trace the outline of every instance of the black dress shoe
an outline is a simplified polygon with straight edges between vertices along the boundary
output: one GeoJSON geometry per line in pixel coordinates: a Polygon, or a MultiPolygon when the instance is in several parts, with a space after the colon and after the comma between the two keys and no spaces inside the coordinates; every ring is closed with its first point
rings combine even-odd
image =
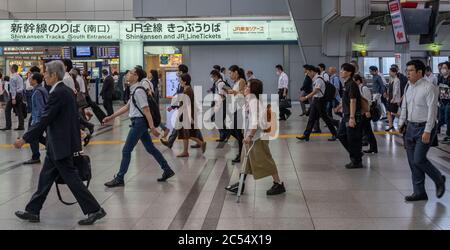
{"type": "Polygon", "coordinates": [[[83,226],[86,225],[92,225],[98,220],[106,216],[107,213],[105,212],[103,208],[101,208],[98,212],[94,213],[88,215],[88,218],[84,219],[79,221],[78,224],[83,226]]]}
{"type": "Polygon", "coordinates": [[[92,139],[92,135],[90,134],[89,134],[84,138],[83,142],[84,140],[84,147],[85,147],[89,144],[91,139],[92,139]]]}
{"type": "Polygon", "coordinates": [[[1,128],[0,131],[7,131],[11,130],[11,128],[1,128]]]}
{"type": "Polygon", "coordinates": [[[40,220],[39,215],[32,214],[28,212],[24,211],[16,211],[15,214],[18,218],[34,223],[40,222],[40,220]]]}
{"type": "Polygon", "coordinates": [[[235,164],[242,162],[241,161],[241,155],[237,155],[235,159],[232,160],[232,163],[235,164]]]}
{"type": "Polygon", "coordinates": [[[423,201],[427,201],[428,199],[428,197],[426,193],[420,195],[416,194],[413,194],[409,196],[406,196],[405,199],[406,202],[410,202],[423,201]]]}
{"type": "Polygon", "coordinates": [[[13,130],[18,131],[22,131],[26,129],[24,127],[20,127],[13,130]]]}
{"type": "Polygon", "coordinates": [[[170,170],[165,171],[162,176],[162,177],[156,180],[159,182],[164,182],[168,179],[174,176],[175,175],[174,171],[170,169],[170,170]]]}
{"type": "Polygon", "coordinates": [[[337,140],[336,136],[333,136],[327,140],[330,142],[332,142],[337,141],[337,140]]]}
{"type": "Polygon", "coordinates": [[[346,165],[345,167],[348,169],[360,169],[364,167],[362,164],[363,163],[352,163],[354,162],[351,163],[346,165]]]}
{"type": "Polygon", "coordinates": [[[121,187],[125,185],[123,180],[121,180],[116,177],[114,177],[114,179],[110,181],[105,183],[104,185],[107,187],[112,188],[117,187],[121,187]]]}
{"type": "Polygon", "coordinates": [[[27,165],[40,164],[41,162],[41,160],[39,159],[33,160],[35,159],[31,159],[22,163],[24,164],[22,165],[27,165]]]}
{"type": "Polygon", "coordinates": [[[191,145],[190,148],[195,149],[201,148],[201,145],[191,145]]]}
{"type": "Polygon", "coordinates": [[[309,142],[310,140],[310,138],[303,135],[299,137],[297,137],[295,138],[301,141],[304,141],[309,142]]]}
{"type": "Polygon", "coordinates": [[[168,141],[161,139],[160,141],[162,144],[170,149],[172,148],[172,144],[171,146],[168,141]]]}
{"type": "Polygon", "coordinates": [[[378,154],[378,151],[376,150],[364,150],[363,153],[368,154],[378,154]]]}
{"type": "Polygon", "coordinates": [[[446,177],[444,176],[442,176],[442,180],[443,180],[441,184],[440,185],[436,185],[436,195],[438,199],[441,199],[445,193],[446,189],[445,185],[446,179],[446,177]]]}

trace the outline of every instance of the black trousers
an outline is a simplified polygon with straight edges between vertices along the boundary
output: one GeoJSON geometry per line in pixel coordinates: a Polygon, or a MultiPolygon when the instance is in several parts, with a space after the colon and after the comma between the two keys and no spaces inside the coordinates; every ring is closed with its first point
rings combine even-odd
{"type": "Polygon", "coordinates": [[[370,150],[373,151],[378,152],[377,141],[372,128],[371,121],[368,117],[367,119],[365,116],[362,119],[362,131],[363,135],[367,136],[367,140],[368,140],[370,146],[370,150]]]}
{"type": "MultiPolygon", "coordinates": [[[[280,107],[279,109],[279,113],[280,119],[286,119],[287,117],[287,115],[291,115],[291,111],[290,110],[286,108],[282,108],[280,107]]],[[[280,100],[284,98],[283,95],[284,93],[284,89],[279,89],[278,92],[279,98],[280,100]]]]}
{"type": "Polygon", "coordinates": [[[38,190],[33,195],[26,207],[26,211],[33,214],[39,214],[50,190],[59,174],[63,179],[78,202],[84,214],[95,213],[101,209],[100,205],[84,184],[79,177],[77,170],[73,163],[73,157],[68,157],[61,160],[53,160],[47,155],[39,177],[38,190]]]}
{"type": "Polygon", "coordinates": [[[12,112],[13,108],[18,117],[18,128],[24,128],[24,112],[22,108],[23,102],[23,96],[21,93],[17,93],[16,96],[16,105],[13,106],[12,101],[12,97],[10,94],[10,98],[6,105],[5,110],[6,129],[7,128],[11,128],[12,126],[12,112]]]}
{"type": "Polygon", "coordinates": [[[355,164],[360,164],[362,161],[362,122],[357,123],[356,128],[351,128],[347,126],[348,119],[342,119],[339,129],[337,137],[340,141],[349,154],[351,161],[355,164]]]}
{"type": "Polygon", "coordinates": [[[105,98],[107,99],[103,99],[103,105],[106,111],[108,116],[110,116],[114,113],[113,106],[113,99],[111,98],[105,98]]]}
{"type": "Polygon", "coordinates": [[[333,136],[337,136],[337,132],[335,127],[330,117],[327,115],[326,110],[326,103],[325,103],[318,98],[314,98],[311,104],[309,117],[307,125],[304,134],[304,136],[309,137],[312,132],[313,128],[320,119],[321,118],[326,124],[333,136]]]}

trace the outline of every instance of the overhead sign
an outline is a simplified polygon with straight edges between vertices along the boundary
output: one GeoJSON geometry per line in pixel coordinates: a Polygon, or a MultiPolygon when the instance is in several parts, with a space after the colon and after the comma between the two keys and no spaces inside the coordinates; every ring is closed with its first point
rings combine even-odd
{"type": "Polygon", "coordinates": [[[401,7],[399,0],[393,0],[388,2],[390,14],[391,17],[394,35],[395,40],[396,44],[400,44],[407,43],[409,42],[406,34],[403,16],[402,14],[401,7]]]}
{"type": "Polygon", "coordinates": [[[132,41],[154,42],[169,41],[173,42],[178,41],[200,42],[211,41],[297,41],[297,34],[294,23],[290,20],[256,21],[136,21],[73,21],[69,20],[65,21],[33,20],[0,20],[0,42],[10,42],[14,41],[21,42],[109,42],[132,41]]]}

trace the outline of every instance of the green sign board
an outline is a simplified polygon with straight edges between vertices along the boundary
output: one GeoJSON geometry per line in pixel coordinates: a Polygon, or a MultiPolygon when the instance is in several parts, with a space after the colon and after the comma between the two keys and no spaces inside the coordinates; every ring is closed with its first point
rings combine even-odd
{"type": "Polygon", "coordinates": [[[255,21],[179,21],[74,21],[68,20],[64,21],[36,20],[0,20],[0,42],[119,42],[123,41],[136,42],[162,42],[166,41],[170,42],[179,41],[199,42],[218,41],[297,41],[297,34],[294,23],[289,20],[255,21]]]}

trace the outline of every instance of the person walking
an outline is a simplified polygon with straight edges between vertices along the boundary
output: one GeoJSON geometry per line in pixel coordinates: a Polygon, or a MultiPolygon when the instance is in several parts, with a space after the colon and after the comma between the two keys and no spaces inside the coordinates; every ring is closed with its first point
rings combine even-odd
{"type": "Polygon", "coordinates": [[[427,155],[432,139],[436,132],[437,109],[438,99],[438,88],[425,78],[424,79],[426,65],[419,60],[413,60],[407,63],[407,75],[409,82],[401,109],[401,114],[399,124],[401,133],[404,133],[404,141],[408,160],[412,174],[413,194],[405,197],[405,201],[410,202],[429,200],[425,188],[425,176],[427,175],[432,179],[436,186],[436,195],[438,199],[442,198],[445,193],[445,187],[446,177],[428,160],[427,155]]]}
{"type": "Polygon", "coordinates": [[[39,122],[35,124],[32,128],[14,143],[15,148],[22,148],[24,144],[38,140],[45,130],[47,131],[47,155],[39,177],[38,188],[25,208],[25,211],[18,211],[14,213],[20,219],[31,222],[40,222],[40,212],[49,192],[55,181],[59,176],[63,179],[78,202],[84,214],[89,216],[87,218],[79,221],[78,225],[92,225],[98,220],[106,216],[106,213],[95,198],[81,180],[77,169],[74,165],[73,158],[74,154],[81,151],[81,143],[78,119],[78,110],[75,98],[71,89],[63,84],[63,80],[65,72],[64,64],[60,61],[53,61],[46,64],[45,80],[48,85],[52,86],[47,104],[39,122]]]}
{"type": "Polygon", "coordinates": [[[11,75],[8,87],[9,89],[9,99],[6,105],[5,109],[5,113],[6,127],[1,129],[0,130],[5,131],[12,129],[12,122],[11,113],[13,108],[18,117],[18,127],[14,130],[18,131],[25,130],[24,125],[24,112],[27,111],[23,109],[24,87],[24,82],[22,77],[18,72],[18,65],[13,64],[10,68],[11,75]]]}

